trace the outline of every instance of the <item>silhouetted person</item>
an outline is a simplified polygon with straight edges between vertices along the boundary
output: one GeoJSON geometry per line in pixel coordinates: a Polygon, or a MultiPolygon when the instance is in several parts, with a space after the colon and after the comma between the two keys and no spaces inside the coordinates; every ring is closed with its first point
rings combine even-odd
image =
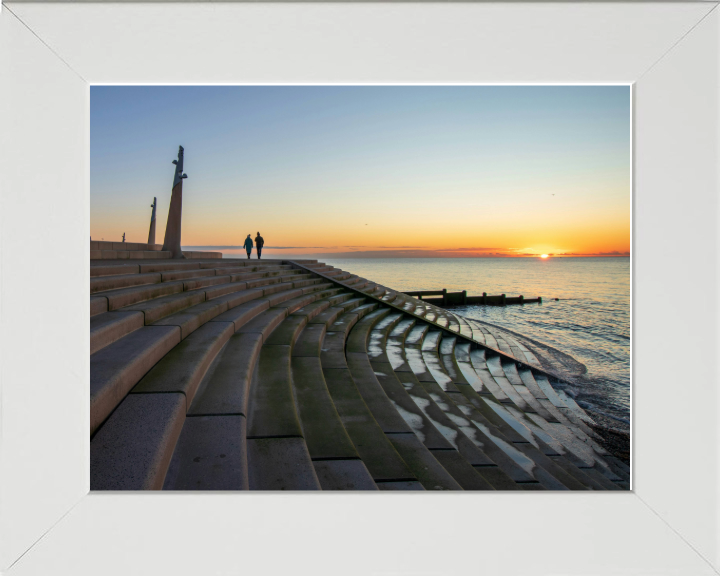
{"type": "Polygon", "coordinates": [[[255,240],[255,242],[257,254],[257,258],[261,260],[261,254],[262,248],[264,245],[264,240],[260,234],[258,231],[255,240]]]}
{"type": "Polygon", "coordinates": [[[253,241],[251,237],[251,234],[248,234],[246,239],[244,243],[244,246],[246,250],[248,259],[250,259],[253,246],[253,241]]]}

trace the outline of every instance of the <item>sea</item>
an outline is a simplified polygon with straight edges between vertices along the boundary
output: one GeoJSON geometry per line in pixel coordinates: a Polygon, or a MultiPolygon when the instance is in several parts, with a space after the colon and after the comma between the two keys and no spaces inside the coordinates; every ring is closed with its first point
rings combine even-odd
{"type": "Polygon", "coordinates": [[[499,294],[529,298],[542,297],[542,303],[501,306],[468,305],[451,307],[454,313],[483,322],[524,338],[523,342],[539,353],[564,382],[559,385],[581,406],[604,425],[629,432],[631,387],[630,357],[630,259],[625,257],[559,258],[355,258],[347,259],[319,258],[324,262],[399,291],[432,290],[467,291],[468,295],[499,294]]]}

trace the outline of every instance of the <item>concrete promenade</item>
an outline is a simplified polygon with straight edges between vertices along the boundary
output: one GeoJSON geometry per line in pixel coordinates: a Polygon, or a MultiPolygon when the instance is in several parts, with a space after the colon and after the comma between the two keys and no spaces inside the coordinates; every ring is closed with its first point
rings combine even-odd
{"type": "Polygon", "coordinates": [[[171,259],[156,244],[91,243],[90,313],[90,383],[91,490],[628,490],[629,468],[601,447],[589,416],[570,398],[555,390],[556,376],[543,370],[531,351],[517,341],[436,306],[314,260],[269,260],[219,259],[215,253],[183,253],[186,259],[171,259]]]}

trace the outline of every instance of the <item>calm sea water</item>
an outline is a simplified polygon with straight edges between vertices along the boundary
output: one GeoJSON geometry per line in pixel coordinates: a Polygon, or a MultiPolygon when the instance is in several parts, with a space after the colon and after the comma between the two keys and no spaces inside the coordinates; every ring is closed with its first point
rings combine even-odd
{"type": "MultiPolygon", "coordinates": [[[[555,361],[552,368],[569,383],[565,391],[574,396],[577,402],[592,413],[610,419],[603,422],[622,429],[629,429],[630,411],[630,258],[537,258],[389,259],[340,259],[322,258],[324,262],[400,291],[447,289],[451,291],[467,290],[469,295],[494,294],[523,295],[527,298],[543,297],[543,303],[500,307],[475,305],[451,308],[455,313],[482,321],[531,339],[542,355],[555,361]]],[[[227,257],[238,257],[228,252],[227,257]]]]}

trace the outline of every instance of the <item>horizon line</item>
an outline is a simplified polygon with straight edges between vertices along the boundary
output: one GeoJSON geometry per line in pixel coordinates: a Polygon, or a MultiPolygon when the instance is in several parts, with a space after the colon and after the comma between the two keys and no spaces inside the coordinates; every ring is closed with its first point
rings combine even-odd
{"type": "MultiPolygon", "coordinates": [[[[446,259],[461,258],[540,258],[542,254],[533,254],[525,253],[521,254],[503,253],[474,253],[450,252],[446,250],[432,251],[428,254],[414,254],[410,251],[404,250],[384,250],[379,251],[333,252],[318,252],[302,254],[304,256],[342,257],[353,258],[423,258],[434,257],[446,259]],[[398,252],[405,252],[399,255],[398,252]]],[[[632,255],[628,252],[618,253],[548,253],[547,256],[553,258],[580,258],[585,257],[608,258],[628,258],[632,255]]],[[[243,250],[245,246],[225,245],[189,245],[181,247],[186,250],[243,250]]],[[[265,246],[263,250],[306,250],[320,247],[277,247],[265,246]]]]}

